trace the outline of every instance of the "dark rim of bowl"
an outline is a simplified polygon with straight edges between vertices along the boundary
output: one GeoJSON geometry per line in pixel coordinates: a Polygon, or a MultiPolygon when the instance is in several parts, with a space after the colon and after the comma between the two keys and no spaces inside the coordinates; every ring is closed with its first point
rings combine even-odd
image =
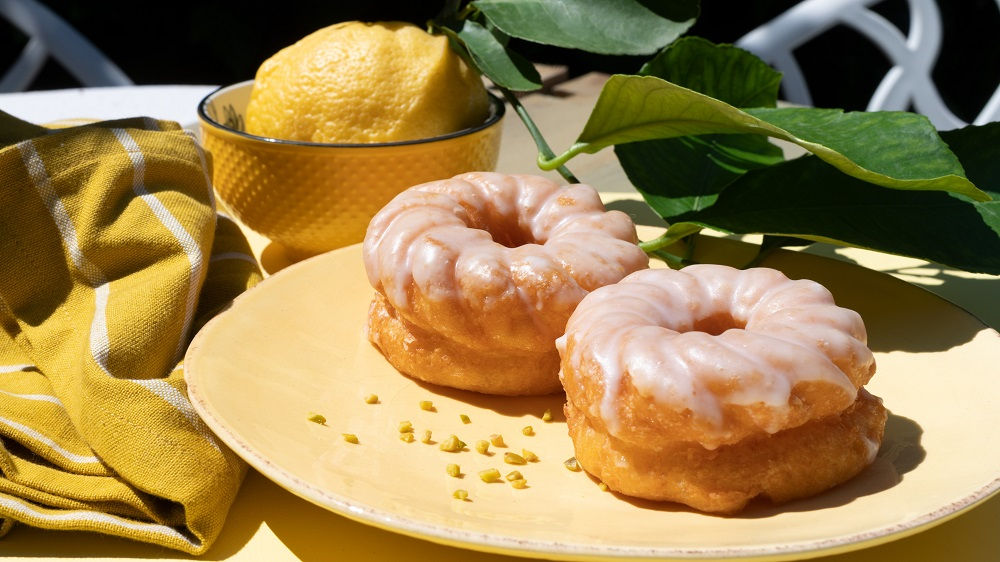
{"type": "Polygon", "coordinates": [[[259,136],[225,126],[209,116],[205,110],[208,100],[222,90],[239,84],[232,84],[217,88],[203,98],[199,103],[197,109],[198,116],[205,122],[215,127],[245,138],[280,145],[291,145],[317,147],[363,147],[400,146],[420,144],[450,139],[470,134],[487,128],[497,123],[505,114],[505,104],[503,100],[491,92],[487,91],[490,103],[490,114],[484,122],[476,126],[463,129],[443,135],[429,138],[401,141],[366,143],[323,143],[304,141],[295,141],[259,136]]]}

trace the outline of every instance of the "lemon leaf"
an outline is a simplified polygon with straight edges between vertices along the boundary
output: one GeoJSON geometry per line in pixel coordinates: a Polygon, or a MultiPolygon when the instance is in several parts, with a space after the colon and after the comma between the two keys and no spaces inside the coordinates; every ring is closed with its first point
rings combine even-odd
{"type": "MultiPolygon", "coordinates": [[[[698,187],[699,164],[689,162],[701,160],[703,166],[717,157],[702,146],[702,158],[694,151],[668,153],[656,143],[687,141],[687,137],[665,141],[647,141],[616,147],[616,152],[634,184],[655,211],[672,223],[663,237],[644,245],[655,248],[666,246],[705,227],[733,234],[766,234],[765,242],[774,246],[792,243],[787,237],[855,246],[937,262],[969,271],[1000,274],[1000,201],[974,202],[964,197],[939,191],[906,191],[875,186],[845,175],[813,155],[768,167],[760,167],[733,174],[714,184],[717,188],[698,187]],[[678,162],[687,164],[687,169],[677,169],[678,162]]],[[[972,179],[994,198],[1000,194],[1000,123],[940,133],[972,179]]]]}
{"type": "Polygon", "coordinates": [[[584,50],[593,53],[627,55],[651,54],[675,40],[690,28],[698,14],[698,2],[694,0],[649,0],[642,2],[631,0],[476,0],[471,4],[482,13],[490,23],[510,36],[537,43],[584,50]]]}
{"type": "Polygon", "coordinates": [[[1000,201],[975,202],[941,191],[902,191],[872,185],[855,178],[845,176],[828,164],[812,155],[771,167],[748,172],[725,188],[711,206],[675,215],[671,227],[683,234],[696,227],[707,227],[734,234],[760,233],[854,246],[927,260],[973,272],[1000,274],[1000,201]]]}
{"type": "Polygon", "coordinates": [[[781,74],[753,54],[733,45],[713,43],[700,37],[689,36],[677,40],[643,65],[639,71],[640,75],[655,76],[717,99],[735,107],[772,107],[776,105],[781,78],[781,74]]]}
{"type": "Polygon", "coordinates": [[[501,43],[495,35],[485,27],[472,20],[465,20],[457,36],[463,41],[477,69],[500,87],[516,91],[529,91],[539,89],[542,85],[540,75],[532,64],[526,59],[501,43]]]}
{"type": "Polygon", "coordinates": [[[560,156],[540,163],[547,169],[561,165],[577,154],[594,153],[609,146],[645,140],[709,134],[752,134],[772,137],[798,144],[846,174],[876,185],[903,190],[940,190],[961,194],[982,202],[991,198],[966,178],[959,162],[940,138],[926,117],[906,112],[845,112],[835,109],[791,108],[757,108],[744,111],[716,99],[652,76],[613,75],[607,81],[587,122],[575,143],[560,156]]]}

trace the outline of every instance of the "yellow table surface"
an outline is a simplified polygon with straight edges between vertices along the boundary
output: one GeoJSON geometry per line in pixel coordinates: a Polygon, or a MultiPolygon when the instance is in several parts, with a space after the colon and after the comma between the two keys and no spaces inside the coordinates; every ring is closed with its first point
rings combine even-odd
{"type": "MultiPolygon", "coordinates": [[[[223,533],[211,550],[197,560],[338,560],[344,562],[378,560],[459,560],[471,562],[521,559],[449,547],[380,530],[331,513],[286,491],[251,469],[227,519],[223,533]]],[[[848,553],[814,559],[823,562],[860,562],[960,560],[966,562],[1000,561],[1000,497],[993,497],[975,508],[931,529],[882,545],[848,553]]],[[[964,273],[917,260],[865,251],[818,245],[808,250],[888,273],[931,290],[966,309],[995,329],[1000,328],[1000,277],[964,273]]],[[[10,560],[67,559],[108,560],[188,559],[192,557],[157,547],[90,533],[47,531],[19,526],[0,542],[0,556],[10,560]]],[[[556,153],[568,148],[586,120],[606,75],[590,74],[555,86],[553,95],[531,95],[522,100],[556,153]]],[[[569,165],[580,180],[603,191],[621,193],[617,207],[640,213],[640,220],[655,220],[638,201],[610,149],[597,154],[578,156],[569,165]]],[[[537,173],[534,146],[517,117],[508,113],[498,170],[510,173],[537,173]]],[[[268,240],[250,232],[251,242],[259,258],[264,253],[265,268],[277,269],[281,260],[267,259],[268,240]]],[[[186,124],[195,122],[192,104],[189,119],[180,121],[186,124]]]]}

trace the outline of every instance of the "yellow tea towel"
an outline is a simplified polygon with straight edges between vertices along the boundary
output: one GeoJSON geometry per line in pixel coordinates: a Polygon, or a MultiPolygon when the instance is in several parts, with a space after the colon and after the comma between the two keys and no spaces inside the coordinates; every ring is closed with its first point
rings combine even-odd
{"type": "Polygon", "coordinates": [[[204,552],[218,535],[245,472],[245,465],[212,435],[188,401],[182,367],[183,354],[196,328],[262,277],[246,241],[234,223],[216,214],[204,156],[194,139],[174,123],[139,118],[54,130],[33,126],[0,111],[0,523],[0,535],[16,522],[49,529],[88,530],[136,539],[195,554],[204,552]]]}

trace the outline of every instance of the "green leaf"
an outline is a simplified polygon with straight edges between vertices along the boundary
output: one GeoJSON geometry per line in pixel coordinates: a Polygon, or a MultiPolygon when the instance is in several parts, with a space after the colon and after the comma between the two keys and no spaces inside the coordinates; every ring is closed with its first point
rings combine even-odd
{"type": "Polygon", "coordinates": [[[737,234],[760,233],[844,244],[923,259],[975,272],[1000,274],[1000,238],[996,211],[998,202],[975,203],[958,196],[938,191],[904,191],[879,187],[845,175],[816,157],[807,156],[778,165],[748,172],[725,188],[712,206],[675,215],[672,227],[679,233],[700,226],[737,234]]]}
{"type": "Polygon", "coordinates": [[[995,199],[1000,199],[1000,121],[980,126],[969,126],[959,129],[941,132],[941,136],[959,159],[966,172],[968,178],[978,185],[995,199]]]}
{"type": "Polygon", "coordinates": [[[542,85],[540,75],[528,60],[508,48],[489,30],[472,20],[466,20],[458,33],[459,38],[463,41],[477,69],[499,86],[513,91],[529,91],[539,89],[542,85]]]}
{"type": "MultiPolygon", "coordinates": [[[[826,150],[820,149],[817,145],[839,154],[864,169],[875,171],[888,177],[915,181],[952,174],[961,178],[971,187],[957,158],[943,141],[925,116],[906,112],[844,112],[838,109],[792,108],[759,108],[746,110],[752,115],[791,134],[793,138],[801,139],[798,143],[834,165],[826,150]]],[[[973,192],[956,189],[955,192],[973,196],[973,192]]],[[[877,183],[873,178],[857,175],[862,179],[877,183]]],[[[882,184],[888,187],[897,187],[890,184],[882,184]]]]}
{"type": "MultiPolygon", "coordinates": [[[[712,205],[720,192],[748,170],[780,163],[784,159],[781,150],[761,135],[702,135],[628,143],[615,146],[615,152],[630,181],[644,196],[648,204],[667,218],[690,210],[699,210],[712,205]]],[[[728,45],[715,45],[703,39],[687,37],[679,40],[660,53],[639,71],[644,74],[650,74],[731,104],[775,105],[780,75],[750,53],[728,45]]]]}
{"type": "Polygon", "coordinates": [[[697,0],[650,1],[640,2],[633,0],[476,0],[471,4],[482,13],[490,23],[508,35],[532,42],[582,50],[602,54],[631,55],[651,54],[675,40],[689,29],[697,15],[697,0]],[[681,21],[671,20],[664,16],[690,15],[688,19],[681,21]]]}
{"type": "Polygon", "coordinates": [[[700,14],[700,1],[696,0],[638,0],[638,3],[651,11],[664,18],[677,22],[683,22],[697,19],[700,14]]]}
{"type": "Polygon", "coordinates": [[[997,235],[1000,236],[1000,201],[990,201],[988,202],[976,202],[975,205],[977,210],[985,223],[992,228],[997,235]]]}
{"type": "Polygon", "coordinates": [[[683,37],[658,54],[640,69],[639,74],[658,77],[724,102],[735,107],[775,107],[782,75],[751,53],[731,45],[717,45],[699,37],[683,37]]]}
{"type": "Polygon", "coordinates": [[[994,122],[980,126],[968,126],[961,129],[941,132],[941,136],[958,157],[970,178],[995,200],[975,203],[976,208],[985,223],[1000,236],[1000,122],[994,122]]]}
{"type": "Polygon", "coordinates": [[[651,207],[667,219],[691,210],[700,210],[711,206],[724,188],[749,170],[780,163],[783,159],[780,148],[768,142],[766,137],[743,135],[707,135],[698,137],[691,136],[639,142],[616,146],[615,152],[629,180],[640,192],[651,207]],[[756,144],[743,151],[737,149],[740,145],[756,144]]]}
{"type": "Polygon", "coordinates": [[[846,174],[876,185],[905,190],[938,190],[959,193],[977,200],[990,200],[988,196],[968,180],[957,160],[925,117],[901,112],[847,113],[838,110],[790,108],[782,109],[760,108],[745,112],[716,99],[652,76],[612,75],[605,85],[585,126],[574,145],[563,154],[553,159],[538,162],[545,170],[562,165],[576,154],[596,152],[609,146],[645,140],[720,133],[766,135],[798,144],[846,174]]]}

